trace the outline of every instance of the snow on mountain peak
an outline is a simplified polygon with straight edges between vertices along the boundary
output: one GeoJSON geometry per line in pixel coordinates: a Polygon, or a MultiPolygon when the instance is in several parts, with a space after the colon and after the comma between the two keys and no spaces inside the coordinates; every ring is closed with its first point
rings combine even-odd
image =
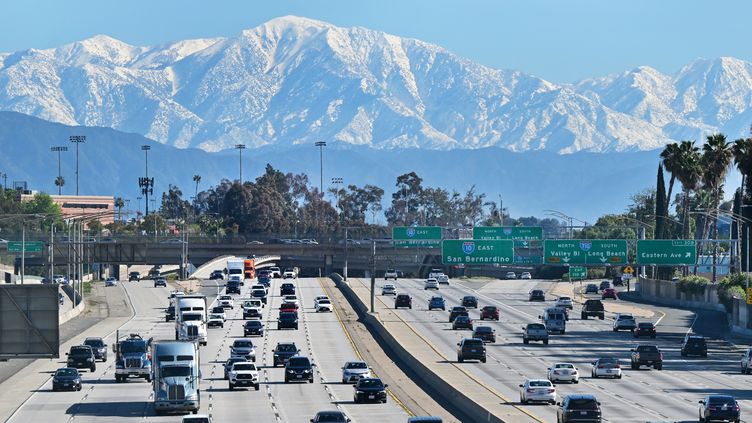
{"type": "Polygon", "coordinates": [[[732,137],[747,128],[752,114],[752,65],[736,58],[698,59],[671,76],[648,66],[563,86],[517,71],[492,69],[458,56],[439,46],[360,27],[344,28],[305,17],[282,16],[228,38],[187,40],[150,47],[137,47],[101,34],[53,49],[0,54],[0,109],[22,112],[65,124],[96,125],[139,133],[167,144],[216,151],[241,142],[254,146],[273,144],[305,144],[324,139],[337,143],[387,149],[411,147],[433,149],[479,148],[494,146],[514,151],[549,150],[564,154],[580,151],[604,152],[652,149],[678,139],[701,138],[711,131],[725,131],[732,137]]]}

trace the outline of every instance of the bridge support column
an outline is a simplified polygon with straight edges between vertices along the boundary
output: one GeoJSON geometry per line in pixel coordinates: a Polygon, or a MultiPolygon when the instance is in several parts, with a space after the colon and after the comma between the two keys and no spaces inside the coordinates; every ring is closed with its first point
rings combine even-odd
{"type": "Polygon", "coordinates": [[[332,273],[333,269],[332,270],[333,256],[331,255],[325,255],[324,258],[324,276],[329,275],[332,273]]]}

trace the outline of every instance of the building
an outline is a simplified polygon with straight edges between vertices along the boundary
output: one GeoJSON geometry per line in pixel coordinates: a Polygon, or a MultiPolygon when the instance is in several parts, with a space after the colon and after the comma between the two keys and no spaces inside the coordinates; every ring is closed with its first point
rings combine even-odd
{"type": "MultiPolygon", "coordinates": [[[[104,225],[114,222],[115,216],[114,197],[110,196],[86,196],[64,195],[50,195],[53,202],[60,206],[63,219],[85,215],[93,215],[100,214],[104,212],[111,212],[97,219],[104,225]]],[[[21,199],[23,201],[31,200],[34,194],[22,194],[21,199]]]]}

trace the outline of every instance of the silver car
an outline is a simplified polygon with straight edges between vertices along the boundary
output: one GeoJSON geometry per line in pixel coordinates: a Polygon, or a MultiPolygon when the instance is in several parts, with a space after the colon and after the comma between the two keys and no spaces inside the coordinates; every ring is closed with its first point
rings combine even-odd
{"type": "Polygon", "coordinates": [[[342,383],[353,383],[357,381],[362,378],[370,378],[371,376],[370,370],[366,362],[362,361],[348,361],[342,368],[342,383]]]}

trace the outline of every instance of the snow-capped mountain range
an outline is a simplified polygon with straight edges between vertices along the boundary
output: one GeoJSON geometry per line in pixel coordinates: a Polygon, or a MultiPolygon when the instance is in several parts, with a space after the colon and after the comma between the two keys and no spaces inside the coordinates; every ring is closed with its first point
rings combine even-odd
{"type": "Polygon", "coordinates": [[[732,139],[747,135],[752,118],[752,64],[733,58],[694,61],[672,75],[646,67],[564,86],[518,71],[493,69],[465,59],[436,45],[358,27],[344,28],[305,18],[283,16],[229,38],[188,40],[154,47],[135,47],[103,35],[55,48],[0,54],[0,110],[13,111],[68,125],[101,126],[134,133],[180,148],[195,147],[214,152],[243,142],[250,147],[298,145],[323,140],[338,146],[368,146],[379,149],[416,148],[442,150],[497,147],[515,151],[541,150],[560,153],[652,150],[679,139],[701,139],[713,132],[724,132],[732,139]]]}

